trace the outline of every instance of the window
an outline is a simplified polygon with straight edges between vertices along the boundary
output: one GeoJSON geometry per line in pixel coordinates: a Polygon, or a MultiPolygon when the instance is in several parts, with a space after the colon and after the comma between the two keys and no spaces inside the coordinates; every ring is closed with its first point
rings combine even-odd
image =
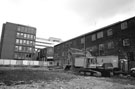
{"type": "Polygon", "coordinates": [[[34,36],[34,39],[36,39],[36,36],[34,36]]]}
{"type": "Polygon", "coordinates": [[[33,33],[33,29],[31,27],[30,32],[31,33],[33,33]]]}
{"type": "Polygon", "coordinates": [[[35,42],[33,40],[33,46],[35,46],[35,42]]]}
{"type": "Polygon", "coordinates": [[[104,44],[99,44],[99,50],[104,50],[104,44]]]}
{"type": "Polygon", "coordinates": [[[30,29],[29,27],[27,32],[30,33],[31,31],[31,27],[30,29]]]}
{"type": "Polygon", "coordinates": [[[22,46],[22,52],[25,52],[25,48],[26,47],[22,46]]]}
{"type": "Polygon", "coordinates": [[[123,42],[123,46],[130,46],[130,40],[128,39],[124,39],[123,42]]]}
{"type": "Polygon", "coordinates": [[[14,58],[18,59],[16,58],[18,58],[18,54],[16,52],[14,55],[14,58]]]}
{"type": "Polygon", "coordinates": [[[127,22],[123,22],[122,24],[121,22],[121,30],[123,30],[127,28],[128,27],[127,22]]]}
{"type": "Polygon", "coordinates": [[[36,30],[34,28],[33,30],[33,34],[36,34],[36,30]]]}
{"type": "Polygon", "coordinates": [[[26,44],[26,40],[23,40],[23,44],[25,45],[26,44]]]}
{"type": "Polygon", "coordinates": [[[25,54],[20,55],[22,56],[22,59],[25,59],[25,54]]]}
{"type": "Polygon", "coordinates": [[[31,47],[29,48],[30,52],[32,52],[32,48],[31,47]]]}
{"type": "Polygon", "coordinates": [[[18,53],[18,59],[21,59],[21,53],[18,53]]]}
{"type": "Polygon", "coordinates": [[[19,46],[19,51],[22,51],[22,46],[19,46]]]}
{"type": "Polygon", "coordinates": [[[30,38],[33,39],[33,35],[30,35],[30,38]]]}
{"type": "Polygon", "coordinates": [[[30,47],[28,47],[28,52],[32,52],[32,48],[30,47]]]}
{"type": "Polygon", "coordinates": [[[96,40],[96,35],[94,33],[92,36],[92,41],[96,40]]]}
{"type": "Polygon", "coordinates": [[[26,58],[26,54],[23,53],[23,56],[25,60],[26,58]]]}
{"type": "Polygon", "coordinates": [[[21,32],[24,32],[25,31],[24,27],[21,27],[21,32]]]}
{"type": "Polygon", "coordinates": [[[25,52],[28,52],[28,47],[25,47],[25,52]]]}
{"type": "Polygon", "coordinates": [[[104,55],[105,52],[104,47],[105,49],[104,44],[99,44],[99,56],[104,55]]]}
{"type": "Polygon", "coordinates": [[[24,38],[27,38],[26,34],[24,34],[24,38]]]}
{"type": "Polygon", "coordinates": [[[112,29],[108,29],[110,30],[107,30],[107,35],[110,36],[113,34],[112,29]]]}
{"type": "Polygon", "coordinates": [[[16,39],[16,44],[19,44],[19,39],[16,39]]]}
{"type": "Polygon", "coordinates": [[[88,63],[92,64],[96,64],[97,63],[96,59],[88,59],[88,63]]]}
{"type": "Polygon", "coordinates": [[[27,39],[31,38],[30,37],[29,33],[28,35],[27,33],[27,39]]]}
{"type": "Polygon", "coordinates": [[[33,33],[32,34],[34,33],[34,29],[33,28],[29,28],[29,33],[33,33]]]}
{"type": "Polygon", "coordinates": [[[30,29],[30,33],[33,33],[33,29],[31,27],[30,29]]]}
{"type": "Polygon", "coordinates": [[[23,45],[22,50],[23,52],[27,52],[26,46],[25,48],[23,45]]]}
{"type": "Polygon", "coordinates": [[[27,34],[27,27],[25,27],[25,31],[27,34]]]}
{"type": "Polygon", "coordinates": [[[22,49],[23,52],[27,52],[27,50],[25,46],[23,46],[22,49]]]}
{"type": "Polygon", "coordinates": [[[27,45],[31,44],[30,43],[27,39],[27,45]]]}
{"type": "Polygon", "coordinates": [[[17,32],[17,37],[20,37],[20,33],[17,32]]]}
{"type": "Polygon", "coordinates": [[[28,54],[25,54],[25,59],[28,59],[28,54]]]}
{"type": "Polygon", "coordinates": [[[108,42],[107,46],[108,44],[108,49],[110,49],[114,48],[114,42],[112,40],[111,42],[108,42]]]}
{"type": "Polygon", "coordinates": [[[21,31],[21,29],[19,25],[17,28],[17,31],[21,31]]]}
{"type": "Polygon", "coordinates": [[[18,51],[18,46],[15,46],[15,51],[18,51]]]}
{"type": "Polygon", "coordinates": [[[33,30],[33,34],[36,34],[36,30],[34,28],[33,30]]]}
{"type": "Polygon", "coordinates": [[[24,36],[24,34],[22,33],[20,33],[21,38],[25,37],[24,36]]]}
{"type": "Polygon", "coordinates": [[[20,39],[20,43],[21,45],[23,41],[20,39]]]}
{"type": "Polygon", "coordinates": [[[33,43],[34,42],[30,41],[30,45],[33,45],[33,43]]]}
{"type": "Polygon", "coordinates": [[[102,38],[103,36],[103,32],[98,32],[97,34],[97,38],[102,38]]]}

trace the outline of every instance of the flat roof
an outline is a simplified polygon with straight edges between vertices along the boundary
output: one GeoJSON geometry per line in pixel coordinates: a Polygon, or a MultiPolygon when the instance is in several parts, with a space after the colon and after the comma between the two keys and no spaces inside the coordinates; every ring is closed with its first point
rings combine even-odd
{"type": "Polygon", "coordinates": [[[26,25],[14,23],[10,22],[6,22],[5,24],[10,23],[8,24],[13,24],[22,26],[26,27],[33,28],[36,30],[36,27],[34,27],[26,25]]]}

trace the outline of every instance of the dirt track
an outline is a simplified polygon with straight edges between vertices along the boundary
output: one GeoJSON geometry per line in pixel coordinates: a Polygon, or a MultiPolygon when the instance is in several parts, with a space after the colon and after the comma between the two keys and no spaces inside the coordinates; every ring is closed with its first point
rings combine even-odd
{"type": "Polygon", "coordinates": [[[116,77],[112,78],[96,77],[84,76],[78,76],[68,73],[61,72],[55,71],[36,70],[26,69],[16,70],[16,69],[14,70],[4,70],[0,71],[0,89],[135,89],[135,79],[131,79],[119,78],[116,77]]]}

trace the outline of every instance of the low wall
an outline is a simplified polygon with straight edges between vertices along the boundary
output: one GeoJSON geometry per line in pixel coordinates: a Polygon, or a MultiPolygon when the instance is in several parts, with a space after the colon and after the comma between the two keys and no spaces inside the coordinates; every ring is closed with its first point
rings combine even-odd
{"type": "Polygon", "coordinates": [[[41,61],[27,60],[20,60],[6,59],[0,59],[0,65],[1,65],[5,66],[3,65],[7,66],[53,66],[54,63],[50,63],[49,61],[45,62],[47,61],[41,61]]]}

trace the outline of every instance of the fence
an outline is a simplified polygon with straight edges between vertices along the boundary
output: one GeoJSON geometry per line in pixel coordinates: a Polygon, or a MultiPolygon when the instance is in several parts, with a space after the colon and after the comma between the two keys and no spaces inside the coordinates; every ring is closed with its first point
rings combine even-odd
{"type": "Polygon", "coordinates": [[[54,64],[55,63],[51,62],[52,63],[44,61],[40,61],[26,60],[20,60],[6,59],[0,59],[0,65],[7,66],[53,66],[54,64]]]}

